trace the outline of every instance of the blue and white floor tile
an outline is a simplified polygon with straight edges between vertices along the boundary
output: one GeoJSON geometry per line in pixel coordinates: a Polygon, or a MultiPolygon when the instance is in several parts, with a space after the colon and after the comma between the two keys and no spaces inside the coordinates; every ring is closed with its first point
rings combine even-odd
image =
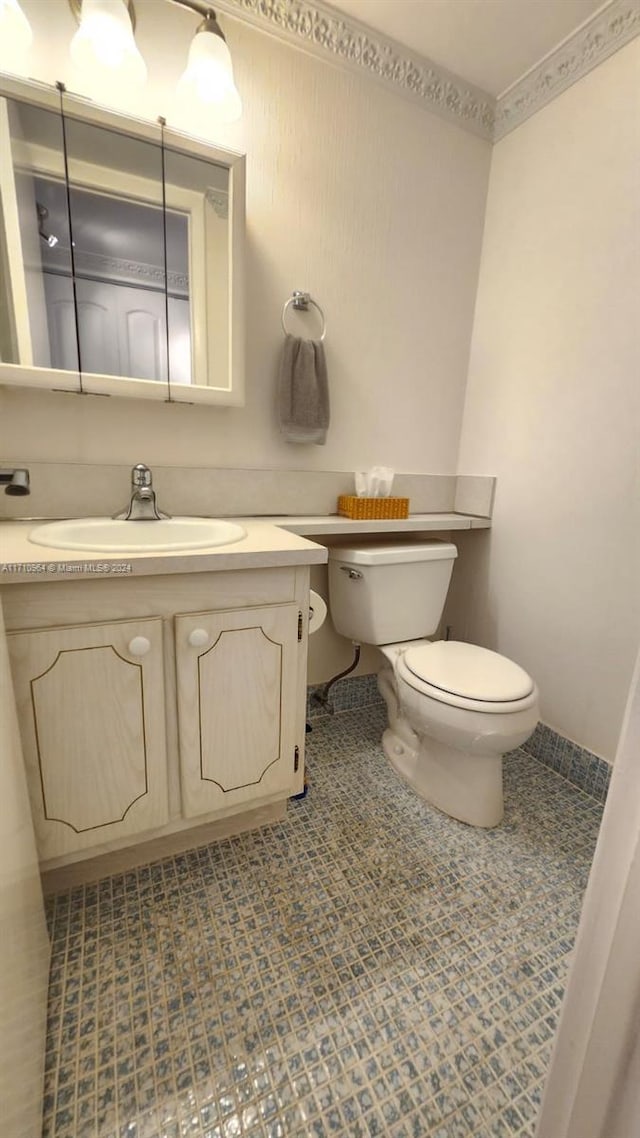
{"type": "Polygon", "coordinates": [[[317,720],[308,741],[309,794],[289,807],[287,821],[56,896],[49,909],[53,948],[45,1102],[44,1138],[376,1138],[531,1138],[603,806],[521,751],[506,760],[506,818],[499,828],[484,833],[452,821],[422,802],[395,775],[380,752],[384,708],[379,705],[317,720]]]}

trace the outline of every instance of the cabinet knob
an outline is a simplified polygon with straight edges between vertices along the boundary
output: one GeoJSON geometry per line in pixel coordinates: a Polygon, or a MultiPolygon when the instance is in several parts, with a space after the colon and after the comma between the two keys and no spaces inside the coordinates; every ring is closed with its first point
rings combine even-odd
{"type": "Polygon", "coordinates": [[[210,638],[208,633],[205,629],[197,628],[192,630],[188,637],[189,644],[194,647],[201,647],[208,644],[210,638]]]}
{"type": "Polygon", "coordinates": [[[136,636],[129,642],[128,649],[131,655],[136,656],[143,656],[150,650],[151,644],[149,639],[143,636],[136,636]]]}

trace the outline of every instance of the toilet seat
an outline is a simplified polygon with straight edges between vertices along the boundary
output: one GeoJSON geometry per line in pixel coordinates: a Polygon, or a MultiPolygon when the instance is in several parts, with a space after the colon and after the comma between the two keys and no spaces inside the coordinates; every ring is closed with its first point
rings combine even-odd
{"type": "Polygon", "coordinates": [[[399,678],[415,690],[440,703],[453,707],[498,714],[505,714],[526,709],[536,702],[538,693],[534,683],[525,671],[512,661],[496,653],[478,646],[455,641],[438,641],[410,645],[397,660],[396,667],[399,678]]]}

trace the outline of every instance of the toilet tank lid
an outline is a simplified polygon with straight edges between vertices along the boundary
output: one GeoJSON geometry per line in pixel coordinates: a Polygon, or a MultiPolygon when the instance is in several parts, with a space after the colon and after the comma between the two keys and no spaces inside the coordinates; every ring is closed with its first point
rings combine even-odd
{"type": "Polygon", "coordinates": [[[451,543],[436,540],[417,542],[401,542],[395,541],[378,541],[358,546],[339,546],[330,547],[328,552],[329,560],[339,561],[348,564],[378,565],[439,560],[454,560],[457,556],[457,547],[451,543]]]}

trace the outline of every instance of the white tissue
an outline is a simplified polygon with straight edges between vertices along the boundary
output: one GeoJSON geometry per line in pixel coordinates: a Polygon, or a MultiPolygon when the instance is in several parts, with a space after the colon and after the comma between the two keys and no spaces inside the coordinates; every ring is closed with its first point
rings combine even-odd
{"type": "Polygon", "coordinates": [[[394,476],[394,472],[391,468],[376,466],[367,471],[354,473],[355,492],[358,497],[386,498],[390,496],[394,476]]]}
{"type": "Polygon", "coordinates": [[[367,496],[368,477],[366,472],[355,472],[354,477],[356,497],[363,497],[367,496]]]}

